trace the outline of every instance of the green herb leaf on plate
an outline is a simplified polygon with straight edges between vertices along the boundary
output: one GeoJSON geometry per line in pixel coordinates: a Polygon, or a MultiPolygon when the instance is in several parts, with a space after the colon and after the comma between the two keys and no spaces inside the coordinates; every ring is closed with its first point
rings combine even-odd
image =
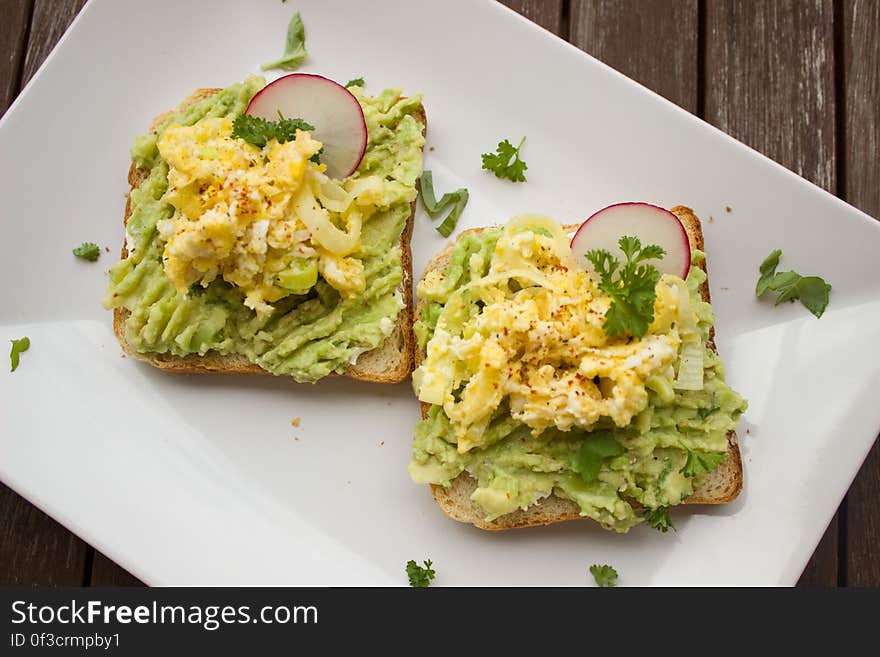
{"type": "Polygon", "coordinates": [[[299,12],[296,12],[289,23],[286,39],[284,53],[279,59],[266,63],[261,66],[261,70],[278,69],[292,71],[297,69],[307,56],[307,51],[305,45],[305,32],[303,23],[299,12]]]}
{"type": "Polygon", "coordinates": [[[420,588],[429,587],[436,574],[432,567],[432,560],[426,560],[423,562],[424,566],[419,566],[415,560],[409,560],[406,565],[406,571],[409,581],[411,587],[420,588]]]}
{"type": "Polygon", "coordinates": [[[514,182],[525,182],[526,178],[523,172],[529,168],[524,161],[520,159],[520,152],[526,138],[524,136],[516,148],[506,139],[499,143],[495,153],[485,153],[481,155],[483,169],[491,171],[499,178],[505,178],[514,182]]]}
{"type": "Polygon", "coordinates": [[[30,341],[28,337],[22,337],[24,338],[10,340],[12,345],[10,353],[11,367],[11,372],[14,372],[18,367],[20,360],[20,354],[28,350],[30,346],[30,341]]]}
{"type": "Polygon", "coordinates": [[[596,583],[599,587],[615,587],[618,579],[618,572],[611,566],[606,564],[604,565],[598,565],[594,564],[589,567],[590,572],[593,576],[596,583]]]}
{"type": "Polygon", "coordinates": [[[84,242],[72,251],[75,256],[82,259],[94,262],[100,257],[100,249],[97,244],[89,242],[84,242]]]}

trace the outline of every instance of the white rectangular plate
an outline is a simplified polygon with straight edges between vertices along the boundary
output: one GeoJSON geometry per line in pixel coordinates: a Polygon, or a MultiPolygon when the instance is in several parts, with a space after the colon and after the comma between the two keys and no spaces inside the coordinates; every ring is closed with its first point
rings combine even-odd
{"type": "MultiPolygon", "coordinates": [[[[611,563],[629,585],[794,584],[879,430],[880,410],[874,399],[880,379],[880,280],[863,274],[880,249],[880,224],[493,2],[340,2],[92,0],[0,124],[0,196],[4,204],[0,343],[28,334],[32,344],[17,372],[0,374],[0,479],[149,584],[404,584],[407,559],[433,558],[440,584],[588,585],[590,563],[611,563]],[[621,537],[586,522],[492,534],[453,522],[441,513],[426,488],[411,484],[406,469],[418,406],[408,385],[382,386],[335,379],[308,386],[282,379],[169,375],[123,357],[111,330],[111,316],[100,308],[108,268],[120,248],[129,145],[154,117],[199,87],[231,85],[281,52],[288,20],[296,8],[303,13],[310,55],[303,68],[343,81],[363,75],[371,93],[390,85],[423,92],[429,121],[426,161],[439,191],[465,185],[472,195],[459,229],[502,222],[515,213],[539,211],[571,224],[610,202],[631,200],[690,205],[704,221],[719,346],[732,385],[751,401],[740,429],[746,486],[738,501],[724,507],[675,511],[678,533],[660,534],[642,526],[621,537]],[[798,304],[774,307],[753,297],[759,263],[774,247],[784,248],[784,267],[821,275],[835,285],[829,310],[819,321],[798,304]],[[480,153],[525,134],[529,181],[512,185],[480,170],[480,153]],[[76,260],[69,251],[85,239],[111,246],[96,265],[76,260]]],[[[446,243],[420,211],[413,240],[415,274],[446,243]]]]}

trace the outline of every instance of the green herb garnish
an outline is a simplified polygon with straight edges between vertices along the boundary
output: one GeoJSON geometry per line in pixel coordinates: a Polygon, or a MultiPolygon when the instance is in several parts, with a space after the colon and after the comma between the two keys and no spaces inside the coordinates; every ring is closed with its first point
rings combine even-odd
{"type": "Polygon", "coordinates": [[[424,567],[418,565],[414,560],[409,560],[406,565],[406,571],[409,579],[410,587],[420,588],[429,587],[431,582],[435,577],[436,573],[432,568],[432,560],[424,560],[424,567]]]}
{"type": "Polygon", "coordinates": [[[588,435],[575,458],[574,468],[581,476],[584,481],[591,482],[597,480],[604,458],[619,456],[624,453],[624,449],[615,439],[610,431],[593,431],[588,435]]]}
{"type": "Polygon", "coordinates": [[[676,530],[671,520],[668,507],[659,507],[655,509],[646,509],[642,515],[645,519],[647,524],[653,528],[665,534],[669,529],[676,530]]]}
{"type": "Polygon", "coordinates": [[[520,151],[525,141],[524,136],[516,148],[506,139],[499,143],[495,153],[485,153],[481,154],[482,162],[482,168],[491,171],[499,178],[505,178],[514,182],[526,182],[524,171],[529,168],[524,161],[519,158],[520,151]]]}
{"type": "Polygon", "coordinates": [[[308,54],[305,45],[305,32],[303,22],[298,11],[292,18],[289,24],[286,39],[284,52],[281,58],[271,62],[266,63],[261,66],[262,70],[274,69],[276,68],[291,71],[299,67],[308,54]]]}
{"type": "Polygon", "coordinates": [[[365,82],[363,77],[359,77],[348,81],[345,85],[346,89],[353,86],[364,87],[365,82]]]}
{"type": "Polygon", "coordinates": [[[612,278],[618,270],[620,262],[607,250],[591,250],[584,255],[593,265],[601,280],[598,288],[611,297],[612,303],[605,316],[603,327],[608,336],[621,336],[627,333],[637,338],[644,335],[654,318],[654,306],[656,299],[655,288],[661,273],[651,264],[640,264],[647,260],[662,258],[665,254],[664,249],[656,245],[649,245],[642,248],[640,240],[636,237],[625,236],[620,238],[619,245],[627,259],[626,263],[619,271],[617,278],[612,278]]]}
{"type": "Polygon", "coordinates": [[[714,405],[708,408],[701,408],[697,409],[697,413],[702,420],[706,419],[711,415],[720,410],[720,406],[714,405]]]}
{"type": "Polygon", "coordinates": [[[431,171],[424,170],[419,181],[422,203],[431,218],[436,218],[449,207],[453,207],[442,223],[435,229],[446,238],[454,231],[459,217],[468,202],[469,195],[467,189],[461,188],[444,194],[439,201],[436,201],[431,171]]]}
{"type": "Polygon", "coordinates": [[[687,460],[682,472],[686,477],[693,477],[711,472],[723,461],[727,458],[728,454],[708,453],[689,450],[687,460]]]}
{"type": "MultiPolygon", "coordinates": [[[[295,140],[296,130],[313,131],[314,127],[302,119],[296,118],[284,118],[279,112],[279,120],[272,121],[244,114],[239,116],[234,120],[231,137],[241,139],[260,148],[264,147],[270,140],[274,139],[281,143],[295,140]]],[[[316,155],[321,155],[319,151],[316,155]]]]}
{"type": "Polygon", "coordinates": [[[77,247],[72,251],[75,256],[82,259],[94,262],[100,257],[100,249],[97,244],[89,242],[84,242],[78,247],[77,247]]]}
{"type": "Polygon", "coordinates": [[[28,337],[22,337],[24,338],[10,340],[12,345],[10,353],[11,367],[11,372],[14,372],[18,367],[20,359],[20,354],[28,350],[30,346],[30,341],[28,337]]]}
{"type": "Polygon", "coordinates": [[[589,567],[590,572],[593,576],[596,583],[599,587],[615,587],[618,579],[618,573],[611,565],[598,565],[594,564],[589,567]]]}
{"type": "Polygon", "coordinates": [[[760,276],[756,286],[756,296],[760,297],[768,291],[779,292],[775,305],[788,301],[792,302],[798,300],[813,314],[818,318],[822,316],[828,304],[829,296],[832,286],[817,276],[802,276],[794,271],[776,272],[782,250],[776,249],[764,260],[759,269],[760,276]]]}

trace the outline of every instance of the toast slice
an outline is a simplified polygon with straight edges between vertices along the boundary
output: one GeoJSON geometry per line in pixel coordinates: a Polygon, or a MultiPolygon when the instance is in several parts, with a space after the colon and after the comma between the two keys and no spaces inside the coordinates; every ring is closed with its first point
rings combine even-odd
{"type": "MultiPolygon", "coordinates": [[[[401,236],[403,278],[400,287],[404,307],[400,310],[394,329],[377,348],[362,354],[342,375],[354,379],[379,383],[397,383],[406,379],[414,368],[415,339],[411,329],[413,305],[412,260],[410,244],[416,204],[413,200],[409,217],[401,236]]],[[[224,355],[214,352],[209,352],[203,356],[196,355],[178,356],[170,354],[137,352],[125,339],[125,322],[130,312],[124,308],[115,308],[113,326],[115,335],[126,354],[164,370],[189,373],[215,373],[269,375],[273,374],[250,361],[244,356],[237,354],[224,355]]],[[[152,131],[167,117],[217,93],[221,89],[203,88],[197,90],[175,108],[156,117],[151,124],[152,131]]],[[[149,174],[148,170],[138,168],[132,163],[128,175],[128,181],[132,190],[139,186],[149,174]]],[[[424,108],[420,106],[416,118],[426,127],[424,108]]],[[[124,225],[128,222],[131,210],[129,199],[125,208],[124,225]]],[[[124,243],[121,254],[123,260],[129,254],[124,243]]]]}
{"type": "MultiPolygon", "coordinates": [[[[487,522],[481,510],[470,498],[477,486],[476,480],[465,472],[456,478],[448,488],[435,484],[431,485],[433,496],[443,512],[455,520],[472,524],[479,528],[487,530],[500,530],[552,524],[559,522],[584,519],[575,503],[554,494],[531,506],[526,511],[518,510],[487,522]]],[[[731,430],[728,434],[728,457],[712,472],[704,476],[692,495],[685,500],[684,504],[724,504],[736,498],[742,490],[743,476],[742,462],[735,432],[731,430]]],[[[676,206],[670,210],[679,218],[685,228],[692,249],[703,250],[704,244],[700,222],[691,209],[683,206],[676,206]]],[[[455,243],[451,243],[429,263],[423,276],[432,270],[446,268],[455,243]]],[[[700,291],[704,300],[710,302],[708,279],[700,291]]],[[[414,318],[419,319],[425,302],[419,299],[416,307],[414,318]]],[[[717,352],[714,340],[714,330],[710,330],[708,347],[717,352]]],[[[427,417],[430,405],[421,402],[422,419],[427,417]]],[[[423,354],[417,349],[415,366],[420,366],[423,354]]],[[[574,231],[578,225],[564,226],[567,231],[574,231]]],[[[706,264],[704,260],[699,265],[706,272],[706,264]]],[[[479,232],[484,229],[474,229],[467,232],[479,232]]]]}

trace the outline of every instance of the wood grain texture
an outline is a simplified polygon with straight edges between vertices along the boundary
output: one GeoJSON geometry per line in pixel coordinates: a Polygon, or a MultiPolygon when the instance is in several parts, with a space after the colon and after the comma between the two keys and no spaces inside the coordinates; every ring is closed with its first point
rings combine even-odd
{"type": "Polygon", "coordinates": [[[4,485],[0,484],[0,586],[22,585],[29,586],[78,586],[83,584],[87,553],[90,548],[81,540],[4,485]]]}
{"type": "MultiPolygon", "coordinates": [[[[81,585],[84,580],[89,547],[79,539],[6,486],[0,485],[0,585],[81,585]]],[[[3,61],[3,96],[0,100],[4,111],[26,81],[24,74],[18,75],[28,60],[37,61],[38,56],[30,47],[34,42],[34,27],[37,23],[37,7],[29,1],[3,0],[0,10],[3,21],[0,25],[0,42],[8,58],[3,61]],[[27,22],[34,10],[30,29],[27,22]]],[[[51,8],[44,6],[42,14],[46,17],[56,9],[63,15],[65,2],[56,2],[51,8]]]]}
{"type": "Polygon", "coordinates": [[[732,0],[716,0],[706,3],[705,119],[830,192],[835,193],[835,103],[833,12],[831,0],[758,0],[747,2],[732,0]]]}
{"type": "MultiPolygon", "coordinates": [[[[705,100],[705,119],[725,131],[832,193],[836,192],[835,84],[833,10],[831,0],[786,0],[743,2],[732,0],[717,0],[706,3],[705,100]]],[[[799,581],[807,586],[835,586],[838,580],[838,519],[836,515],[799,581]]]]}
{"type": "MultiPolygon", "coordinates": [[[[88,582],[91,574],[86,571],[92,549],[77,537],[7,487],[0,485],[0,585],[81,585],[88,582]]],[[[0,28],[0,42],[7,45],[21,42],[22,47],[12,80],[12,95],[3,101],[8,103],[24,86],[57,42],[84,4],[86,0],[37,0],[33,3],[3,0],[2,15],[5,19],[0,28]],[[6,20],[8,16],[14,19],[20,15],[24,16],[24,22],[6,20]],[[18,30],[14,39],[7,32],[12,29],[18,30]]]]}
{"type": "Polygon", "coordinates": [[[118,565],[100,552],[95,550],[89,584],[91,586],[144,586],[143,582],[118,565]]]}
{"type": "MultiPolygon", "coordinates": [[[[843,143],[844,172],[842,193],[845,200],[875,217],[880,218],[880,103],[880,3],[876,0],[852,0],[842,4],[837,18],[842,22],[840,33],[842,37],[844,118],[843,143]]],[[[880,587],[880,450],[880,441],[874,446],[854,482],[847,497],[847,526],[846,585],[880,587]]]]}
{"type": "Polygon", "coordinates": [[[87,0],[34,0],[33,14],[21,84],[22,88],[34,74],[85,4],[87,0]]]}
{"type": "Polygon", "coordinates": [[[571,0],[569,39],[573,44],[692,113],[696,113],[698,104],[698,0],[571,0]]]}
{"type": "Polygon", "coordinates": [[[0,16],[3,20],[0,24],[0,117],[4,114],[18,92],[19,77],[25,54],[25,45],[28,23],[32,5],[32,0],[0,0],[0,16]]]}
{"type": "Polygon", "coordinates": [[[532,21],[557,35],[563,35],[563,30],[568,26],[563,24],[563,0],[501,0],[501,2],[532,21]]]}

